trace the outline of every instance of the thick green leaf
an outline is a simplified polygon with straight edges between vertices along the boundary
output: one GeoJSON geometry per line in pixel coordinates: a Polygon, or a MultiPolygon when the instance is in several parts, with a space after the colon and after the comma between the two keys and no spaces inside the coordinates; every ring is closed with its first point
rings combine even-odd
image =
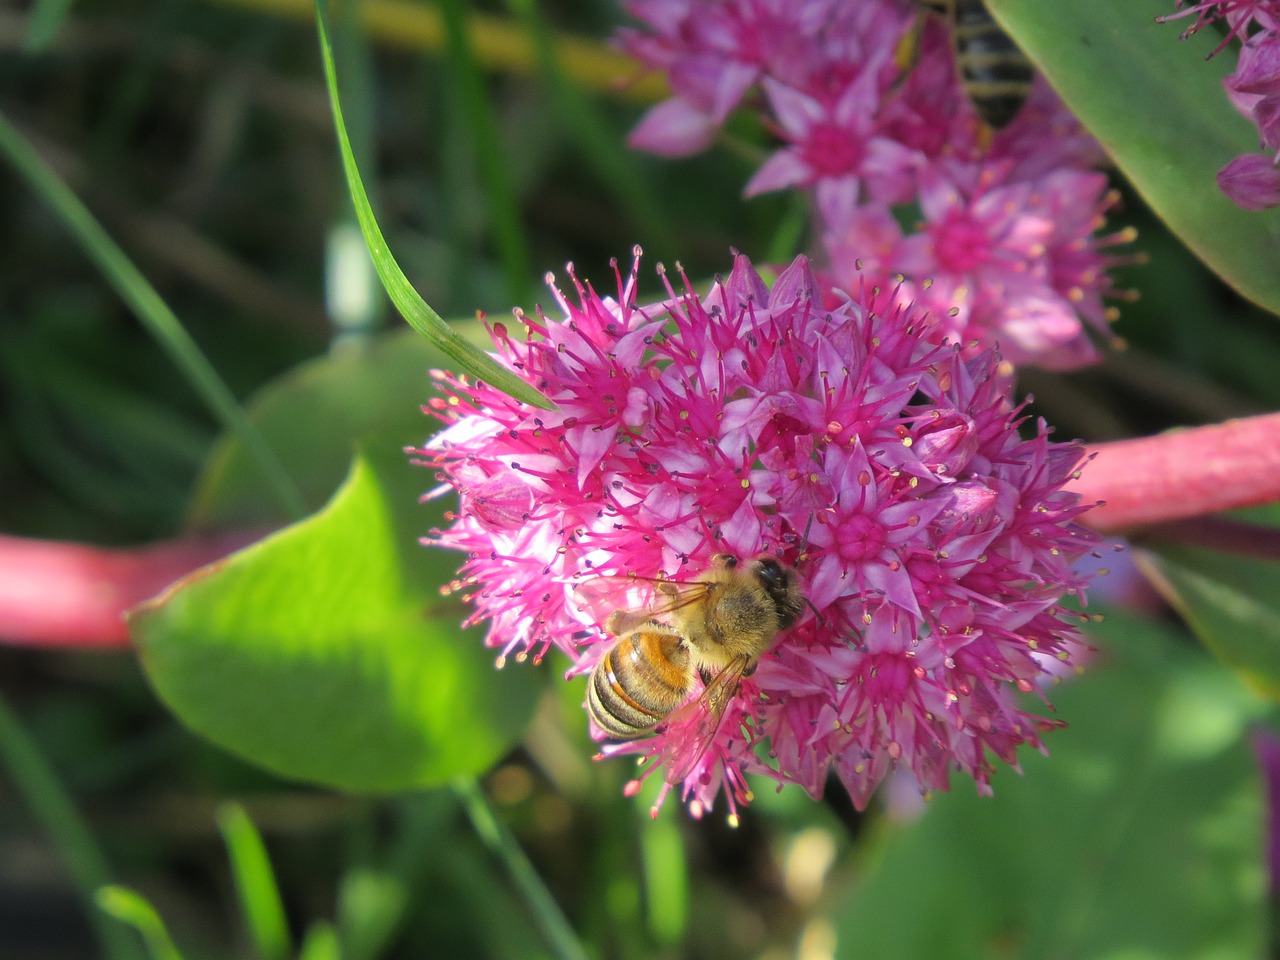
{"type": "Polygon", "coordinates": [[[317,28],[334,123],[348,188],[366,244],[383,285],[392,301],[410,325],[451,358],[458,372],[464,372],[488,383],[516,399],[548,410],[553,405],[542,393],[499,364],[481,349],[456,333],[418,294],[391,253],[368,198],[347,133],[341,106],[331,45],[328,37],[325,0],[316,0],[317,28]]]}
{"type": "MultiPolygon", "coordinates": [[[[427,372],[446,363],[444,354],[411,331],[404,330],[375,340],[369,349],[316,358],[280,377],[254,397],[248,411],[250,421],[276,451],[309,510],[319,509],[342,481],[357,445],[391,456],[409,446],[420,446],[439,424],[422,412],[422,403],[437,392],[427,372]]],[[[247,450],[235,436],[225,435],[213,452],[197,485],[188,522],[195,529],[230,529],[281,524],[289,520],[273,501],[262,498],[247,450]]],[[[402,460],[403,468],[386,472],[383,479],[409,498],[415,498],[435,482],[431,474],[402,460]]],[[[413,528],[423,532],[435,522],[424,509],[413,528]]]]}
{"type": "Polygon", "coordinates": [[[162,596],[134,610],[130,620],[146,672],[161,698],[192,730],[281,775],[358,791],[391,791],[435,784],[489,768],[521,734],[531,714],[538,681],[530,670],[497,671],[475,632],[461,631],[462,605],[439,596],[429,567],[438,560],[417,544],[416,501],[392,494],[385,473],[405,470],[399,451],[383,451],[380,460],[358,458],[346,483],[325,510],[179,582],[162,596]]]}
{"type": "Polygon", "coordinates": [[[1280,594],[1276,591],[1280,578],[1280,564],[1205,550],[1163,547],[1159,553],[1143,552],[1139,561],[1148,575],[1210,651],[1235,670],[1255,689],[1273,700],[1280,701],[1280,594]]]}
{"type": "Polygon", "coordinates": [[[1280,314],[1280,209],[1252,212],[1242,211],[1219,192],[1214,175],[1237,154],[1259,151],[1257,131],[1230,106],[1221,86],[1221,78],[1233,69],[1235,54],[1228,49],[1206,63],[1203,58],[1218,41],[1214,30],[1206,30],[1185,43],[1179,41],[1180,23],[1156,24],[1154,17],[1175,11],[1173,0],[1075,0],[1053,4],[1042,0],[986,0],[994,15],[1044,72],[1057,91],[1091,131],[1155,211],[1200,258],[1245,297],[1280,314]]]}
{"type": "Polygon", "coordinates": [[[982,798],[962,782],[932,800],[918,824],[890,828],[850,903],[837,909],[840,956],[970,960],[1081,958],[1125,960],[1262,956],[1265,940],[1262,796],[1245,728],[1262,708],[1227,670],[1146,622],[1111,617],[1096,633],[1101,661],[1053,692],[1054,703],[1071,725],[1047,738],[1052,756],[1024,755],[1025,773],[998,777],[993,798],[982,798]]]}

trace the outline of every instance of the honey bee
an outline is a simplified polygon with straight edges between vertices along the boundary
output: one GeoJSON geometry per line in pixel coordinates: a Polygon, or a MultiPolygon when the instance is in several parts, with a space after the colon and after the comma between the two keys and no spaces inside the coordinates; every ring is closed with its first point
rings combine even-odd
{"type": "Polygon", "coordinates": [[[632,740],[650,733],[684,706],[699,711],[695,749],[683,751],[679,767],[668,764],[667,779],[673,783],[683,778],[715,736],[720,721],[741,680],[755,670],[760,657],[797,618],[804,602],[794,570],[774,558],[762,557],[743,565],[734,557],[719,554],[706,572],[691,582],[655,581],[655,590],[666,597],[650,608],[613,610],[603,627],[617,639],[590,673],[587,690],[587,712],[598,727],[615,740],[632,740]],[[705,687],[697,700],[689,701],[700,679],[705,687]]]}
{"type": "Polygon", "coordinates": [[[917,0],[918,4],[941,15],[948,24],[963,88],[978,114],[989,127],[998,130],[1008,125],[1018,113],[1029,95],[1034,73],[1033,66],[1017,45],[998,25],[983,0],[917,0]]]}

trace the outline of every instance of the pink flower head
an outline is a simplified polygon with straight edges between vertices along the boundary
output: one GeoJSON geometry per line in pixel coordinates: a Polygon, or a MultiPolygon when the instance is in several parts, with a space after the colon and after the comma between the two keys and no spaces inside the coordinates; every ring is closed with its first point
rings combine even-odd
{"type": "Polygon", "coordinates": [[[669,283],[662,303],[637,306],[638,259],[613,298],[600,296],[569,269],[573,299],[551,286],[563,317],[517,315],[530,329],[523,341],[494,324],[496,355],[558,404],[553,412],[529,409],[486,385],[438,373],[449,396],[430,405],[448,426],[418,453],[461,501],[451,527],[426,541],[468,554],[455,588],[468,591],[475,621],[489,621],[488,644],[536,661],[553,646],[571,658],[570,675],[590,672],[614,643],[600,614],[579,602],[587,584],[614,584],[620,609],[639,602],[622,585],[652,578],[691,582],[721,553],[747,559],[770,555],[794,568],[808,605],[749,675],[732,685],[721,722],[711,724],[695,693],[648,737],[607,745],[605,754],[636,753],[681,793],[695,814],[710,808],[723,787],[731,814],[751,797],[747,773],[800,784],[816,797],[834,771],[861,808],[890,769],[909,771],[924,791],[947,788],[951,770],[962,771],[988,792],[994,757],[1014,765],[1019,744],[1041,748],[1039,732],[1058,724],[1025,711],[1016,694],[1037,690],[1046,658],[1068,661],[1081,649],[1077,620],[1060,602],[1085,586],[1072,563],[1095,548],[1096,538],[1074,522],[1083,508],[1063,487],[1081,458],[1077,447],[1049,442],[1044,423],[1028,424],[997,386],[995,352],[966,357],[955,345],[931,342],[920,316],[873,289],[851,296],[823,289],[800,257],[768,288],[742,255],[705,297],[669,283]]]}
{"type": "MultiPolygon", "coordinates": [[[[1105,251],[1132,234],[1095,235],[1114,199],[1098,169],[1106,160],[1099,146],[1039,76],[1013,121],[996,132],[983,125],[962,86],[947,23],[905,0],[858,4],[827,0],[634,0],[628,7],[652,32],[624,32],[625,46],[647,64],[667,71],[677,95],[652,110],[633,135],[632,144],[661,153],[682,153],[704,148],[729,111],[757,84],[764,95],[755,99],[764,123],[782,142],[746,184],[747,196],[780,189],[803,189],[812,193],[819,235],[827,250],[824,268],[839,286],[862,274],[885,282],[905,276],[904,292],[936,316],[938,337],[950,335],[980,351],[997,345],[1007,362],[1070,370],[1100,358],[1090,332],[1105,333],[1116,312],[1102,304],[1113,293],[1108,269],[1122,261],[1105,251]],[[912,217],[914,207],[925,216],[914,235],[898,226],[912,217]]],[[[1248,87],[1251,107],[1267,98],[1254,84],[1248,87]]]]}
{"type": "Polygon", "coordinates": [[[897,201],[910,199],[916,158],[908,148],[879,132],[876,114],[882,98],[871,69],[850,80],[834,98],[817,99],[767,77],[762,83],[782,136],[790,144],[777,152],[758,170],[744,190],[747,196],[788,187],[802,186],[815,188],[820,206],[829,207],[835,202],[850,205],[865,193],[897,201]]]}
{"type": "Polygon", "coordinates": [[[868,205],[855,214],[840,218],[824,237],[836,279],[841,283],[869,265],[876,276],[904,275],[903,292],[935,316],[940,334],[982,350],[996,342],[1007,361],[1066,370],[1095,361],[1098,353],[1086,329],[1106,335],[1111,314],[1103,299],[1115,295],[1108,270],[1119,261],[1107,248],[1133,238],[1129,232],[1096,235],[1113,200],[1104,173],[1057,166],[1031,180],[1015,179],[1017,162],[1011,158],[998,163],[932,165],[921,173],[920,206],[923,219],[914,233],[904,235],[887,209],[868,205]]]}
{"type": "Polygon", "coordinates": [[[717,128],[759,80],[765,76],[807,94],[824,99],[845,87],[852,75],[889,71],[895,43],[911,17],[911,4],[903,0],[857,5],[837,0],[632,0],[626,9],[652,31],[620,30],[620,44],[643,64],[667,73],[675,95],[650,110],[630,137],[632,146],[666,156],[683,156],[707,148],[717,128]]]}

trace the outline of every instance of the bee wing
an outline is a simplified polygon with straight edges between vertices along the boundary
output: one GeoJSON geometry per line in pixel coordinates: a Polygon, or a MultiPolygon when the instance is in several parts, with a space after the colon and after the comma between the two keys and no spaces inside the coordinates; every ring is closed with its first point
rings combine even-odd
{"type": "Polygon", "coordinates": [[[698,698],[681,706],[668,719],[666,740],[663,748],[664,778],[670,784],[675,785],[686,779],[701,760],[721,729],[727,707],[736,694],[748,662],[746,656],[738,656],[712,678],[698,698]]]}
{"type": "Polygon", "coordinates": [[[710,585],[700,581],[682,582],[624,574],[595,576],[579,583],[573,588],[574,604],[611,634],[618,636],[635,629],[650,619],[662,616],[698,600],[704,595],[710,585]]]}

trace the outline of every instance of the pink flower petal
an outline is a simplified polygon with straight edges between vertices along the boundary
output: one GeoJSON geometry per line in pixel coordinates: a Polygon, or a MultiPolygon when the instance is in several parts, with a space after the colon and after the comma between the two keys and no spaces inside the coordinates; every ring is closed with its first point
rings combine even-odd
{"type": "Polygon", "coordinates": [[[1261,154],[1245,154],[1228,163],[1217,175],[1218,184],[1223,193],[1235,204],[1245,210],[1256,211],[1280,205],[1280,171],[1271,158],[1261,154]]]}
{"type": "Polygon", "coordinates": [[[678,95],[664,101],[649,110],[628,137],[628,144],[634,148],[669,157],[689,156],[707,148],[714,138],[715,125],[709,116],[678,95]]]}

